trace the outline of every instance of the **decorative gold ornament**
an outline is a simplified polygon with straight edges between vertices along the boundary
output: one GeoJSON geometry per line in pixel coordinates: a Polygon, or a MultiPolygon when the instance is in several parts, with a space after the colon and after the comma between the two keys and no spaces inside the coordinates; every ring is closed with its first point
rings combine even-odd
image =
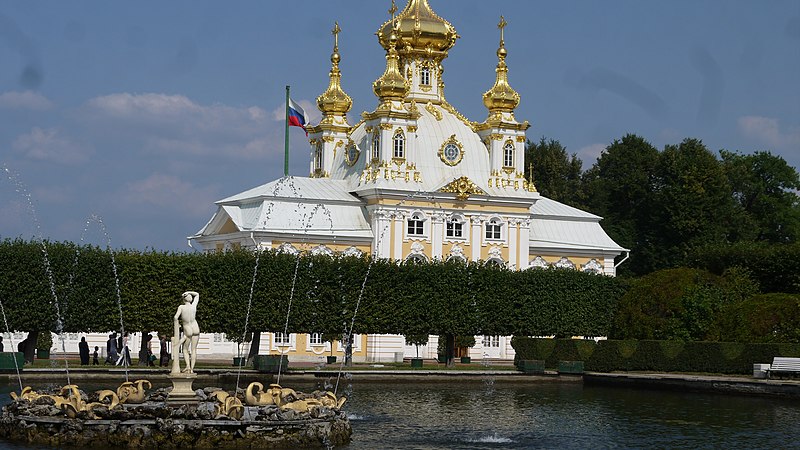
{"type": "Polygon", "coordinates": [[[457,140],[455,134],[453,134],[442,144],[438,152],[440,159],[446,164],[450,166],[454,166],[460,163],[464,155],[463,145],[457,140]]]}
{"type": "Polygon", "coordinates": [[[520,95],[508,84],[508,68],[505,61],[507,54],[504,43],[504,29],[507,23],[502,15],[498,27],[501,33],[500,44],[497,54],[499,61],[496,70],[496,80],[494,86],[483,95],[483,102],[489,111],[491,116],[498,117],[498,113],[513,113],[513,110],[520,104],[520,95]]]}
{"type": "Polygon", "coordinates": [[[358,160],[361,153],[361,151],[358,147],[355,142],[350,139],[345,150],[345,160],[348,165],[352,167],[358,160]]]}
{"type": "MultiPolygon", "coordinates": [[[[334,46],[331,58],[332,67],[329,76],[330,80],[327,90],[317,98],[317,105],[323,116],[321,123],[326,124],[332,124],[336,123],[335,117],[339,116],[339,123],[342,123],[341,117],[345,115],[352,108],[352,99],[341,87],[341,73],[339,69],[339,63],[341,59],[338,49],[338,35],[341,31],[337,21],[332,32],[334,36],[334,46]]],[[[346,120],[344,124],[346,127],[346,120]]]]}
{"type": "Polygon", "coordinates": [[[425,107],[426,110],[435,117],[437,121],[442,121],[443,117],[442,113],[438,110],[436,108],[432,103],[433,102],[428,102],[425,107]]]}
{"type": "Polygon", "coordinates": [[[463,201],[468,199],[470,195],[486,195],[486,192],[476,185],[466,176],[459,177],[447,185],[441,188],[439,192],[452,193],[456,193],[456,200],[463,201]]]}
{"type": "Polygon", "coordinates": [[[397,39],[398,48],[403,55],[416,55],[428,58],[434,57],[442,58],[447,56],[447,51],[454,46],[456,41],[459,37],[455,29],[449,22],[435,14],[429,5],[427,0],[409,0],[407,5],[400,14],[395,17],[396,7],[390,8],[391,19],[383,24],[377,32],[379,42],[387,51],[396,45],[392,42],[392,35],[397,39]]]}
{"type": "Polygon", "coordinates": [[[385,73],[377,80],[373,84],[373,90],[376,96],[384,103],[394,100],[403,101],[410,90],[410,83],[399,70],[399,57],[397,49],[398,41],[393,25],[388,41],[389,45],[387,48],[385,73]]]}

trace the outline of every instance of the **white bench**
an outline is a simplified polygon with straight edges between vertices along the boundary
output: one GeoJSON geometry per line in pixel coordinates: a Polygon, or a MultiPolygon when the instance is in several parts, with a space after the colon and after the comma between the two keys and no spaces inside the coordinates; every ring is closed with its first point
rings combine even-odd
{"type": "Polygon", "coordinates": [[[789,374],[795,374],[800,373],[800,358],[788,357],[775,357],[767,373],[768,378],[771,378],[773,373],[780,374],[788,373],[789,374]]]}

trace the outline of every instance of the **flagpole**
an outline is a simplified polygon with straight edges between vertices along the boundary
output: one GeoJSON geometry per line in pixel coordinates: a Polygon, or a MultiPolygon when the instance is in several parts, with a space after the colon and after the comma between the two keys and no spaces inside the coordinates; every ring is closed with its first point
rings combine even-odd
{"type": "Polygon", "coordinates": [[[289,107],[290,91],[290,87],[288,84],[286,87],[286,95],[285,126],[285,146],[284,169],[284,176],[288,176],[289,170],[289,164],[288,160],[289,156],[289,107]]]}

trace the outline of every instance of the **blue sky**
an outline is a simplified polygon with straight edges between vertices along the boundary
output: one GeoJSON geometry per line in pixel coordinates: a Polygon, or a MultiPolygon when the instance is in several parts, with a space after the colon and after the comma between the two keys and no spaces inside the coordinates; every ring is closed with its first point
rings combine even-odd
{"type": "MultiPolygon", "coordinates": [[[[23,182],[33,201],[44,237],[106,245],[98,226],[85,224],[91,213],[104,219],[113,247],[188,251],[185,237],[199,230],[215,211],[213,202],[280,177],[283,169],[283,106],[286,84],[292,84],[292,97],[318,116],[313,101],[327,86],[333,22],[339,20],[344,89],[354,98],[351,123],[378,103],[370,87],[384,69],[384,53],[373,33],[388,16],[389,0],[374,0],[109,2],[7,1],[0,2],[0,163],[23,182]]],[[[487,114],[480,97],[493,84],[500,13],[507,17],[506,40],[511,85],[523,96],[516,117],[531,121],[528,138],[557,138],[589,168],[603,147],[627,133],[641,134],[659,148],[691,136],[703,140],[711,150],[770,151],[800,166],[800,7],[797,0],[768,2],[723,0],[623,1],[429,0],[434,10],[453,24],[461,36],[445,63],[446,97],[471,120],[483,120],[487,114]]],[[[36,232],[23,200],[5,174],[0,174],[0,237],[30,237],[36,232]]],[[[307,176],[309,149],[302,130],[292,129],[290,175],[307,176]]]]}

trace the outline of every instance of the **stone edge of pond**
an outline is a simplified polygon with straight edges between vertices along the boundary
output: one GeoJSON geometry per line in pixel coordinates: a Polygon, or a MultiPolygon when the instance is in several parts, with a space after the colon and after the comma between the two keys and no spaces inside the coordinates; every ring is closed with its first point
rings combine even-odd
{"type": "Polygon", "coordinates": [[[656,373],[606,373],[588,372],[583,375],[584,384],[683,391],[704,392],[710,392],[726,394],[752,395],[796,399],[800,399],[800,381],[792,380],[770,380],[730,376],[712,375],[699,375],[656,373]]]}

